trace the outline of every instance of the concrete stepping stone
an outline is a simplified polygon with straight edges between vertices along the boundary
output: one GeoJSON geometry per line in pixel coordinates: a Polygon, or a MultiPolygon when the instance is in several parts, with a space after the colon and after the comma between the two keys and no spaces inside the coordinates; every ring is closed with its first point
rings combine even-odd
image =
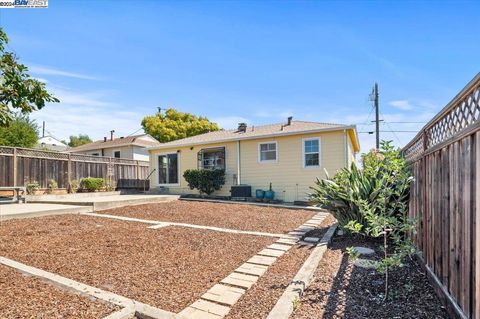
{"type": "Polygon", "coordinates": [[[292,231],[288,233],[290,236],[301,237],[307,232],[305,231],[292,231]]]}
{"type": "Polygon", "coordinates": [[[262,265],[269,266],[273,264],[276,260],[276,258],[275,257],[271,257],[263,256],[256,255],[248,260],[247,262],[249,263],[262,265]]]}
{"type": "Polygon", "coordinates": [[[294,245],[298,242],[298,238],[281,238],[276,241],[276,243],[282,244],[293,245],[294,245]]]}
{"type": "Polygon", "coordinates": [[[228,286],[220,284],[216,284],[211,288],[203,295],[201,297],[202,299],[211,301],[215,302],[229,306],[233,306],[241,297],[245,293],[244,289],[228,286]]]}
{"type": "Polygon", "coordinates": [[[262,276],[267,270],[268,268],[267,266],[252,264],[248,263],[244,263],[239,267],[235,270],[235,272],[242,273],[250,275],[258,276],[262,276]]]}
{"type": "Polygon", "coordinates": [[[379,264],[377,261],[365,259],[359,258],[354,261],[354,265],[361,268],[368,269],[377,269],[379,264]]]}
{"type": "Polygon", "coordinates": [[[258,280],[257,276],[248,275],[234,272],[229,275],[223,279],[222,278],[221,283],[227,284],[243,288],[248,289],[258,280]]]}
{"type": "Polygon", "coordinates": [[[191,305],[185,309],[179,314],[188,318],[205,319],[216,319],[221,318],[227,315],[231,308],[224,306],[220,305],[212,302],[200,299],[196,301],[191,305]]]}
{"type": "Polygon", "coordinates": [[[285,252],[286,251],[270,249],[266,248],[259,252],[258,255],[273,257],[278,257],[282,256],[285,252]]]}
{"type": "Polygon", "coordinates": [[[269,249],[285,251],[285,252],[289,250],[292,247],[288,245],[274,243],[266,247],[269,249]]]}
{"type": "Polygon", "coordinates": [[[375,253],[375,251],[373,249],[365,247],[358,246],[353,248],[358,254],[363,255],[374,255],[375,253]]]}

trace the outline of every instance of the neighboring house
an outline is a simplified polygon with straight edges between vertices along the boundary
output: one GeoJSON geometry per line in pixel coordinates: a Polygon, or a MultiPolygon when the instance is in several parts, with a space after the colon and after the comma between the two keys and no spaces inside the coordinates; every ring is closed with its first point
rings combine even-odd
{"type": "Polygon", "coordinates": [[[149,148],[151,169],[156,168],[156,173],[151,176],[151,188],[167,188],[172,193],[197,193],[196,189],[191,191],[183,177],[183,172],[188,169],[226,169],[226,184],[215,195],[230,196],[231,186],[240,184],[251,185],[253,197],[256,189],[268,190],[270,182],[277,198],[289,202],[305,199],[317,177],[325,177],[325,170],[332,175],[339,169],[350,166],[359,150],[359,142],[355,126],[301,121],[293,121],[290,117],[287,123],[247,127],[243,122],[236,130],[222,130],[174,141],[149,148]]]}
{"type": "Polygon", "coordinates": [[[39,137],[37,144],[37,148],[46,150],[62,152],[69,150],[69,146],[54,137],[50,136],[44,136],[40,138],[39,137]]]}
{"type": "Polygon", "coordinates": [[[122,158],[145,161],[149,161],[149,155],[146,147],[153,147],[161,144],[153,137],[147,134],[133,136],[114,138],[112,134],[110,139],[104,138],[104,139],[70,149],[69,152],[74,153],[118,158],[122,158]]]}

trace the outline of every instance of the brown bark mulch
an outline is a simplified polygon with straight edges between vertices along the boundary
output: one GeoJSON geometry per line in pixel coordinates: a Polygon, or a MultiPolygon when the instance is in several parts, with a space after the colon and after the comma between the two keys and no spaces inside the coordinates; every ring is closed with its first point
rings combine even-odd
{"type": "Polygon", "coordinates": [[[7,221],[0,228],[0,254],[17,261],[48,271],[173,312],[179,312],[196,300],[207,290],[260,250],[273,242],[273,238],[225,233],[185,228],[169,227],[158,229],[147,229],[145,224],[85,216],[73,215],[66,215],[7,221]]]}
{"type": "MultiPolygon", "coordinates": [[[[225,319],[257,319],[266,318],[271,310],[295,276],[296,274],[310,254],[313,246],[294,246],[285,254],[278,259],[257,282],[231,309],[225,319]]],[[[321,237],[336,220],[330,214],[316,230],[315,234],[321,237]]]]}
{"type": "Polygon", "coordinates": [[[353,261],[348,258],[345,249],[350,246],[364,246],[377,250],[377,255],[373,259],[379,258],[378,243],[364,241],[346,237],[335,237],[331,247],[326,252],[317,270],[313,281],[301,299],[298,307],[290,318],[297,319],[312,319],[316,318],[331,319],[349,318],[353,319],[368,318],[393,318],[397,319],[406,318],[427,319],[448,318],[425,275],[418,264],[412,260],[407,262],[405,266],[389,273],[390,291],[390,297],[387,301],[383,301],[384,291],[384,276],[374,270],[368,270],[353,266],[353,261]]]}
{"type": "Polygon", "coordinates": [[[5,266],[0,266],[0,319],[21,319],[25,318],[48,319],[95,319],[102,318],[121,308],[113,305],[109,305],[89,298],[61,290],[34,277],[28,277],[13,269],[5,266]]]}
{"type": "Polygon", "coordinates": [[[304,210],[296,210],[279,208],[237,204],[228,204],[201,202],[184,201],[180,200],[171,202],[139,205],[113,209],[100,212],[101,213],[161,221],[165,221],[203,225],[242,230],[267,232],[276,233],[286,233],[302,224],[314,215],[315,212],[304,210]]]}

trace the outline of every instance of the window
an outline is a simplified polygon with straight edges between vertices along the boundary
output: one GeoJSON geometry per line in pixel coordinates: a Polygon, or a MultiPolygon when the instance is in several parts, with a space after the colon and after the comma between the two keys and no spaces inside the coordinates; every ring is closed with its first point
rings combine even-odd
{"type": "Polygon", "coordinates": [[[198,152],[198,168],[208,170],[221,169],[225,169],[225,147],[215,148],[203,149],[198,152]]]}
{"type": "Polygon", "coordinates": [[[114,151],[114,158],[121,158],[121,152],[119,151],[114,151]]]}
{"type": "Polygon", "coordinates": [[[313,138],[309,139],[304,139],[303,142],[303,155],[304,167],[319,167],[320,165],[320,138],[313,138]]]}
{"type": "Polygon", "coordinates": [[[159,184],[178,184],[178,153],[174,153],[170,154],[158,155],[158,178],[159,184]]]}
{"type": "Polygon", "coordinates": [[[277,160],[277,143],[275,142],[269,142],[267,143],[259,143],[259,162],[276,162],[277,160]]]}

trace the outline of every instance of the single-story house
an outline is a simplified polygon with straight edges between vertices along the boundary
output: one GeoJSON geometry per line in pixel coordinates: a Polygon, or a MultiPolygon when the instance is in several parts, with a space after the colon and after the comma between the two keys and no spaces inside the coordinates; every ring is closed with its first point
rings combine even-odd
{"type": "Polygon", "coordinates": [[[68,152],[72,153],[119,158],[138,160],[143,161],[148,161],[149,159],[148,147],[154,147],[161,144],[154,138],[148,134],[146,134],[131,136],[115,138],[112,131],[110,139],[105,138],[97,141],[69,149],[68,152]]]}
{"type": "Polygon", "coordinates": [[[339,169],[350,166],[359,150],[359,141],[355,126],[303,121],[294,121],[290,117],[286,123],[247,127],[246,123],[240,123],[238,129],[217,131],[165,143],[149,148],[150,156],[150,167],[156,169],[150,180],[151,189],[166,188],[168,192],[180,194],[197,193],[197,190],[190,190],[183,176],[183,172],[188,169],[224,169],[226,173],[226,184],[213,195],[230,196],[231,185],[251,185],[253,197],[256,189],[268,190],[270,183],[277,199],[289,202],[305,200],[306,196],[317,177],[325,177],[325,169],[330,174],[334,174],[339,169]]]}
{"type": "Polygon", "coordinates": [[[58,139],[52,136],[42,136],[42,137],[38,139],[36,148],[53,151],[62,152],[67,151],[70,147],[58,139]]]}

